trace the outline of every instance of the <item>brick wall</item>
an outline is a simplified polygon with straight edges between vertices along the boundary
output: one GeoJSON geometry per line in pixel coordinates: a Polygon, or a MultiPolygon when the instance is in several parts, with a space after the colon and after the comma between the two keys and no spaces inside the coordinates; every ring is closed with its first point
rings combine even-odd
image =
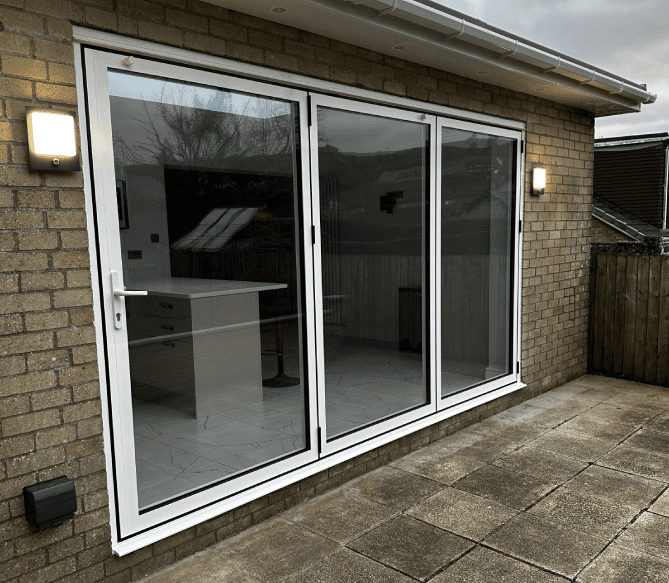
{"type": "Polygon", "coordinates": [[[0,581],[132,581],[299,502],[472,423],[576,377],[586,372],[587,301],[594,120],[590,114],[265,21],[192,0],[97,0],[68,2],[61,0],[0,0],[0,256],[0,581]],[[28,171],[25,105],[76,106],[71,27],[73,23],[421,100],[527,122],[527,181],[533,163],[545,165],[549,177],[545,196],[526,196],[523,270],[522,377],[528,388],[413,434],[120,559],[111,556],[100,399],[93,318],[82,173],[61,174],[28,171]],[[22,487],[63,473],[75,478],[81,505],[75,519],[54,530],[34,535],[23,517],[22,487]]]}
{"type": "Polygon", "coordinates": [[[635,240],[605,223],[596,217],[592,217],[591,234],[591,239],[592,243],[609,243],[630,242],[634,242],[635,240]]]}

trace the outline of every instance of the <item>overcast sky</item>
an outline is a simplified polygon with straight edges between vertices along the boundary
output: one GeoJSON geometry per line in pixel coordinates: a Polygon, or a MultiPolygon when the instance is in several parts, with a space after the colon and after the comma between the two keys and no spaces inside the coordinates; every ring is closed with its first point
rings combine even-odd
{"type": "Polygon", "coordinates": [[[642,112],[601,118],[596,121],[596,137],[607,137],[645,133],[669,132],[669,0],[511,0],[437,0],[449,7],[588,63],[638,83],[646,83],[650,92],[658,96],[656,103],[642,107],[642,112]]]}

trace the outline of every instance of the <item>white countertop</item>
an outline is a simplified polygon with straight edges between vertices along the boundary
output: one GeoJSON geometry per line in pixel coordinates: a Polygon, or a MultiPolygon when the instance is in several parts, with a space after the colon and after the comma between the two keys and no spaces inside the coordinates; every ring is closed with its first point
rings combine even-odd
{"type": "Polygon", "coordinates": [[[264,291],[287,288],[287,284],[283,283],[259,282],[228,280],[184,278],[166,278],[166,279],[144,280],[136,280],[126,283],[126,290],[146,290],[149,295],[156,295],[172,297],[193,299],[264,291]]]}

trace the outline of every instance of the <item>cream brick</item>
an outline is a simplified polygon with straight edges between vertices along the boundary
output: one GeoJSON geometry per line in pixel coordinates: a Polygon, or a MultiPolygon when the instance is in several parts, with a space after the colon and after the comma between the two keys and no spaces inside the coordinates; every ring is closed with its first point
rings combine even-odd
{"type": "Polygon", "coordinates": [[[35,434],[35,443],[37,449],[42,449],[70,442],[77,438],[76,425],[70,424],[51,429],[39,431],[35,434]]]}
{"type": "Polygon", "coordinates": [[[175,29],[170,27],[157,24],[150,22],[145,22],[140,20],[138,23],[138,36],[141,38],[145,38],[154,41],[170,45],[183,46],[184,42],[184,32],[175,29]]]}
{"type": "Polygon", "coordinates": [[[4,75],[15,76],[25,78],[43,80],[47,78],[47,71],[46,62],[22,57],[4,56],[2,59],[2,72],[4,75]]]}
{"type": "Polygon", "coordinates": [[[0,359],[0,375],[7,377],[20,374],[26,372],[26,360],[24,356],[17,356],[15,357],[4,358],[0,359]]]}
{"type": "Polygon", "coordinates": [[[77,102],[76,88],[71,86],[42,83],[35,83],[35,93],[38,100],[59,103],[69,103],[73,104],[77,102]]]}
{"type": "Polygon", "coordinates": [[[21,287],[22,291],[28,291],[54,289],[59,289],[64,287],[64,277],[62,273],[58,272],[40,272],[36,273],[24,273],[21,277],[21,287]]]}
{"type": "Polygon", "coordinates": [[[69,84],[74,85],[76,81],[74,66],[56,63],[48,63],[48,77],[50,81],[60,84],[69,84]]]}
{"type": "Polygon", "coordinates": [[[85,231],[63,231],[60,235],[62,247],[67,249],[74,248],[87,248],[89,240],[88,233],[85,231]]]}
{"type": "Polygon", "coordinates": [[[65,211],[53,211],[47,212],[47,221],[49,229],[78,229],[86,227],[86,216],[83,211],[73,210],[69,210],[65,211]]]}
{"type": "Polygon", "coordinates": [[[74,328],[57,332],[57,345],[60,347],[65,347],[86,344],[91,344],[95,342],[95,330],[91,327],[85,327],[83,328],[74,328]]]}
{"type": "Polygon", "coordinates": [[[45,253],[33,252],[20,253],[16,252],[14,253],[0,253],[0,271],[21,271],[46,269],[48,266],[48,260],[45,253]]]}
{"type": "Polygon", "coordinates": [[[47,61],[61,63],[70,65],[74,63],[74,55],[72,43],[67,42],[58,42],[43,40],[35,40],[35,57],[47,61]]]}
{"type": "Polygon", "coordinates": [[[74,190],[61,190],[58,196],[60,208],[74,208],[81,209],[85,207],[85,202],[84,195],[82,191],[74,190]]]}
{"type": "Polygon", "coordinates": [[[58,240],[57,233],[50,231],[27,231],[18,233],[19,250],[35,250],[54,249],[58,247],[58,240]]]}
{"type": "Polygon", "coordinates": [[[0,251],[13,251],[16,247],[15,234],[10,232],[0,233],[0,251]]]}
{"type": "Polygon", "coordinates": [[[44,227],[44,213],[40,211],[8,210],[0,210],[0,229],[39,229],[44,227]]]}
{"type": "Polygon", "coordinates": [[[69,423],[97,416],[101,414],[101,406],[99,400],[94,400],[67,406],[63,408],[63,419],[65,423],[69,423]]]}
{"type": "Polygon", "coordinates": [[[78,270],[74,271],[67,271],[67,287],[70,288],[91,287],[91,277],[90,270],[78,270]]]}
{"type": "Polygon", "coordinates": [[[71,403],[71,390],[68,388],[60,388],[58,389],[50,389],[52,390],[38,392],[31,395],[32,410],[34,411],[62,406],[71,403]]]}
{"type": "Polygon", "coordinates": [[[74,268],[89,267],[89,255],[87,250],[77,250],[75,251],[59,251],[53,252],[51,256],[53,268],[74,268]]]}
{"type": "Polygon", "coordinates": [[[98,368],[96,363],[90,363],[79,366],[66,368],[58,372],[59,378],[60,385],[78,384],[99,379],[98,378],[98,368]]]}
{"type": "Polygon", "coordinates": [[[184,46],[197,51],[219,55],[225,55],[225,41],[221,39],[190,32],[186,32],[185,35],[184,46]]]}
{"type": "Polygon", "coordinates": [[[53,299],[54,307],[58,308],[88,305],[92,305],[92,290],[83,288],[77,288],[77,289],[53,292],[53,299]]]}
{"type": "Polygon", "coordinates": [[[69,354],[67,350],[50,350],[52,351],[38,352],[28,354],[26,358],[28,370],[33,371],[60,368],[69,365],[69,354]]]}
{"type": "Polygon", "coordinates": [[[49,330],[68,326],[69,320],[67,311],[63,310],[58,311],[52,311],[25,315],[25,323],[27,331],[34,331],[49,330]]]}
{"type": "Polygon", "coordinates": [[[93,7],[85,7],[85,16],[87,24],[97,28],[116,31],[118,28],[118,19],[116,14],[112,11],[103,10],[93,7]]]}
{"type": "Polygon", "coordinates": [[[15,292],[19,290],[19,275],[14,273],[12,274],[0,274],[0,293],[8,293],[15,292]]]}

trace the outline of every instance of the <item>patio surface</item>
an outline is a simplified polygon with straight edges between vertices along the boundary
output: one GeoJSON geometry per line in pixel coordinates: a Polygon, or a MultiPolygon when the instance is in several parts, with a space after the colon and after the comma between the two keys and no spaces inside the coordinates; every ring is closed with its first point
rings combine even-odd
{"type": "Polygon", "coordinates": [[[669,389],[597,376],[585,376],[479,423],[313,499],[144,579],[145,583],[365,583],[427,581],[438,583],[556,583],[569,580],[590,583],[669,582],[669,389]]]}

